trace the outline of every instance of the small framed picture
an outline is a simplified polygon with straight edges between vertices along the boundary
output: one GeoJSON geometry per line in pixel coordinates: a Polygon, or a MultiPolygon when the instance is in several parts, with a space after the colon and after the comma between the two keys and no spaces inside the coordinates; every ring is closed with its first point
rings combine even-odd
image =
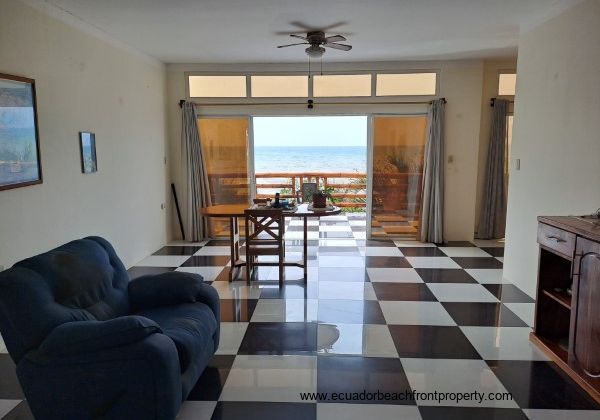
{"type": "Polygon", "coordinates": [[[79,132],[80,141],[81,163],[82,169],[82,173],[92,173],[97,172],[97,161],[95,139],[95,134],[90,132],[79,132]]]}

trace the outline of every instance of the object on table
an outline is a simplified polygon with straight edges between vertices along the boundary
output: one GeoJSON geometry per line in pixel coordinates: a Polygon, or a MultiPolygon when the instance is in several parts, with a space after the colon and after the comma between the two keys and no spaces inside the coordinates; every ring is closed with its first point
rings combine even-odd
{"type": "Polygon", "coordinates": [[[327,199],[328,195],[323,191],[319,191],[315,193],[312,195],[313,208],[326,208],[327,206],[327,199]]]}
{"type": "Polygon", "coordinates": [[[273,203],[272,202],[272,207],[275,208],[280,208],[281,206],[280,197],[280,193],[276,193],[275,195],[275,199],[273,203]]]}
{"type": "Polygon", "coordinates": [[[301,192],[302,201],[305,202],[311,202],[313,194],[317,192],[318,191],[317,184],[317,183],[312,182],[308,182],[306,183],[302,183],[301,192]]]}

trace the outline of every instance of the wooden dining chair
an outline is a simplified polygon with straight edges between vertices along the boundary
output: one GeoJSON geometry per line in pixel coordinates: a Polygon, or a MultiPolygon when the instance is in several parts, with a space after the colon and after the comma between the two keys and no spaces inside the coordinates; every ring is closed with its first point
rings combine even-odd
{"type": "Polygon", "coordinates": [[[246,271],[247,283],[250,283],[253,270],[256,266],[264,265],[277,265],[279,269],[279,281],[280,287],[283,283],[285,251],[284,236],[285,225],[283,213],[281,209],[245,209],[245,231],[246,271]],[[258,261],[258,256],[277,256],[278,260],[277,264],[270,262],[262,263],[258,261]]]}

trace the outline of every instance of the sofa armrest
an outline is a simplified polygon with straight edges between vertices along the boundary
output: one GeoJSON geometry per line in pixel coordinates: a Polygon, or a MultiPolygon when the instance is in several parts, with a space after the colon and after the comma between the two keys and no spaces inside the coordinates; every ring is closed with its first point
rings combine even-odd
{"type": "Polygon", "coordinates": [[[216,307],[218,310],[218,295],[214,289],[209,285],[205,283],[202,276],[197,274],[173,271],[155,275],[150,275],[142,276],[133,280],[129,284],[129,290],[130,303],[135,311],[162,306],[199,302],[206,303],[214,312],[215,308],[213,300],[216,298],[216,307]]]}
{"type": "Polygon", "coordinates": [[[64,323],[52,330],[39,347],[40,353],[50,357],[66,357],[95,352],[102,350],[124,346],[141,340],[152,334],[161,333],[161,329],[153,320],[140,316],[125,316],[105,321],[77,321],[64,323]]]}

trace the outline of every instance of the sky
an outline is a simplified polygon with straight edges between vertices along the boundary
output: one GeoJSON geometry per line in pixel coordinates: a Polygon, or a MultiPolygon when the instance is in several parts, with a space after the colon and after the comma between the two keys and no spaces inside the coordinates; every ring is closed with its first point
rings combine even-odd
{"type": "Polygon", "coordinates": [[[295,147],[300,146],[338,146],[359,146],[366,147],[367,139],[367,116],[316,116],[314,117],[254,117],[253,121],[254,133],[254,147],[277,146],[295,147]]]}

